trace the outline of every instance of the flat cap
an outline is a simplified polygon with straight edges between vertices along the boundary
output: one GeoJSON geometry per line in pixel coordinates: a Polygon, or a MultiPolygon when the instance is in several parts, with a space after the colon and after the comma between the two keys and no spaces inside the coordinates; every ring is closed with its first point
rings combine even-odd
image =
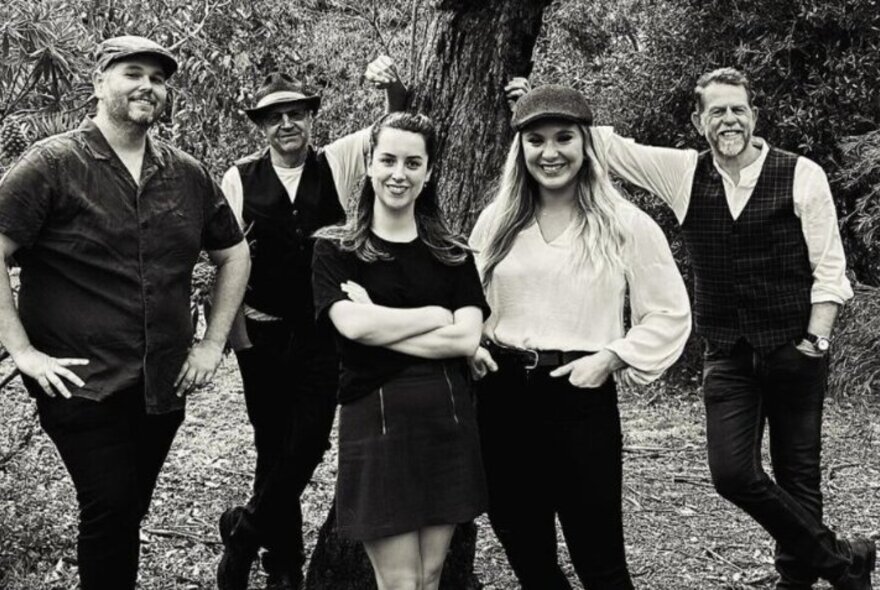
{"type": "Polygon", "coordinates": [[[540,119],[559,119],[591,125],[593,120],[592,112],[583,94],[572,88],[563,85],[549,84],[537,87],[521,97],[514,105],[511,123],[514,130],[519,131],[528,125],[540,119]]]}
{"type": "Polygon", "coordinates": [[[113,63],[133,56],[144,55],[153,56],[159,60],[167,78],[171,76],[178,70],[178,63],[171,53],[161,45],[144,37],[128,35],[107,39],[100,43],[96,50],[96,65],[100,71],[107,69],[113,63]]]}

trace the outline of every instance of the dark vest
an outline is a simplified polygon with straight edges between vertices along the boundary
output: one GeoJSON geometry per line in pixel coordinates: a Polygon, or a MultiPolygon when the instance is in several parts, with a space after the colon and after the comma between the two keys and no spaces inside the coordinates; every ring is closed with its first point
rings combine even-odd
{"type": "Polygon", "coordinates": [[[313,301],[311,281],[314,238],[310,237],[317,229],[345,221],[345,213],[339,201],[331,170],[323,153],[317,153],[310,146],[304,165],[302,177],[293,204],[272,166],[269,150],[265,149],[236,162],[243,186],[243,216],[248,240],[251,245],[252,267],[248,286],[244,300],[247,305],[261,312],[290,319],[305,319],[313,321],[313,301]]]}
{"type": "Polygon", "coordinates": [[[743,337],[759,352],[766,353],[788,341],[802,336],[806,331],[811,308],[810,296],[813,279],[800,221],[794,213],[792,189],[797,156],[771,147],[751,197],[737,220],[732,219],[725,196],[723,182],[708,151],[700,154],[693,182],[689,208],[682,226],[684,238],[693,264],[695,283],[695,330],[708,341],[724,350],[728,350],[743,337]]]}

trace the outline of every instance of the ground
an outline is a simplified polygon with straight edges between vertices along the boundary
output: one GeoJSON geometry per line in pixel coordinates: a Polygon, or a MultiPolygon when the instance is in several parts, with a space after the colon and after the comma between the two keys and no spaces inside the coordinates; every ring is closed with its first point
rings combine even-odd
{"type": "MultiPolygon", "coordinates": [[[[715,494],[707,477],[703,404],[695,385],[683,391],[669,391],[664,387],[620,393],[626,451],[624,457],[624,506],[628,560],[638,590],[768,589],[773,587],[772,545],[767,534],[715,494]]],[[[246,500],[255,456],[235,362],[227,357],[212,385],[191,397],[188,414],[162,473],[150,513],[144,525],[140,587],[144,590],[174,590],[214,588],[214,573],[221,549],[215,522],[224,508],[246,500]]],[[[0,587],[9,590],[62,590],[76,587],[75,543],[76,507],[72,485],[49,439],[36,427],[30,440],[32,404],[16,380],[0,396],[0,498],[0,587]],[[22,445],[9,461],[1,460],[22,445]]],[[[880,399],[829,400],[826,407],[823,481],[827,522],[836,530],[880,537],[880,399]]],[[[305,492],[303,501],[308,543],[313,545],[334,491],[335,445],[305,492]]],[[[476,569],[487,590],[505,590],[517,587],[500,548],[485,520],[481,517],[476,569]]],[[[251,588],[262,588],[265,580],[255,567],[251,588]]],[[[560,550],[567,572],[571,573],[560,536],[560,550]]],[[[8,360],[0,365],[0,375],[10,371],[8,360]]]]}

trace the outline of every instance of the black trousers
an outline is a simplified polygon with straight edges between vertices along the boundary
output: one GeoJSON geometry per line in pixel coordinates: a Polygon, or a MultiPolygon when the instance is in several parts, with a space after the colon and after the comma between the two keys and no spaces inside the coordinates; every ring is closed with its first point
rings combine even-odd
{"type": "Polygon", "coordinates": [[[545,368],[527,372],[521,368],[502,366],[498,373],[488,375],[478,383],[477,406],[482,448],[489,492],[489,516],[491,524],[524,590],[570,590],[571,586],[558,564],[555,519],[559,519],[573,565],[580,580],[588,590],[629,590],[633,588],[625,560],[621,505],[622,467],[622,441],[616,391],[612,379],[598,389],[578,389],[568,383],[567,378],[550,378],[545,368]]]}
{"type": "Polygon", "coordinates": [[[335,347],[329,332],[317,336],[313,325],[298,331],[287,321],[263,322],[247,320],[247,331],[253,347],[236,353],[243,381],[248,417],[253,426],[257,458],[253,493],[231,535],[265,548],[263,564],[267,572],[287,572],[299,577],[304,559],[300,497],[330,445],[329,438],[335,413],[339,368],[335,347]]]}
{"type": "Polygon", "coordinates": [[[77,398],[50,398],[41,393],[37,398],[39,416],[42,427],[54,443],[74,483],[80,511],[77,551],[81,590],[127,590],[135,588],[139,557],[139,533],[141,521],[147,512],[158,475],[184,414],[184,410],[158,415],[145,414],[143,390],[141,386],[118,392],[101,402],[77,398]]]}
{"type": "Polygon", "coordinates": [[[709,345],[704,365],[703,385],[706,410],[709,466],[718,493],[745,511],[773,536],[777,543],[776,565],[781,577],[778,588],[807,590],[820,575],[828,580],[838,577],[851,562],[849,551],[822,522],[822,496],[820,488],[821,425],[827,374],[827,359],[809,357],[797,350],[792,342],[764,355],[758,354],[745,340],[740,340],[730,354],[719,354],[709,345]],[[775,481],[762,469],[761,447],[765,424],[769,425],[771,462],[775,481]]]}

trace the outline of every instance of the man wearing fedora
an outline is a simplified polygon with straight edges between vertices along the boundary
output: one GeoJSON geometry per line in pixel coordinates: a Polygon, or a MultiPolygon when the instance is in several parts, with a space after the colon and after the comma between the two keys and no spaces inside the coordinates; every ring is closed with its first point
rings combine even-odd
{"type": "Polygon", "coordinates": [[[184,415],[185,393],[207,382],[215,371],[244,290],[250,263],[246,241],[221,191],[203,165],[185,153],[147,135],[166,105],[166,81],[179,66],[168,50],[143,37],[126,36],[105,40],[98,48],[93,79],[98,112],[76,130],[48,138],[29,150],[0,182],[0,254],[7,260],[13,253],[21,268],[18,308],[13,301],[8,273],[0,271],[0,339],[22,373],[24,384],[36,399],[41,425],[52,440],[73,480],[80,509],[77,559],[82,590],[123,590],[135,588],[138,568],[140,524],[147,511],[161,466],[184,415]],[[213,307],[203,339],[194,344],[190,305],[192,270],[203,248],[218,266],[213,307]]]}
{"type": "MultiPolygon", "coordinates": [[[[256,104],[245,112],[262,131],[268,145],[236,162],[223,177],[222,186],[252,245],[252,271],[241,312],[231,339],[240,367],[249,419],[253,426],[257,457],[253,493],[247,505],[230,508],[221,515],[219,528],[225,549],[217,570],[220,590],[246,590],[250,569],[260,547],[265,549],[261,560],[268,577],[268,589],[296,589],[302,583],[304,557],[300,496],[327,448],[335,410],[339,367],[331,330],[315,323],[311,282],[312,235],[318,228],[344,222],[346,200],[363,176],[370,132],[363,130],[340,139],[319,150],[310,145],[311,129],[321,98],[300,81],[278,72],[269,75],[255,94],[256,104]]],[[[388,110],[403,108],[406,91],[396,76],[392,59],[382,55],[367,66],[363,79],[386,91],[388,110]]]]}

